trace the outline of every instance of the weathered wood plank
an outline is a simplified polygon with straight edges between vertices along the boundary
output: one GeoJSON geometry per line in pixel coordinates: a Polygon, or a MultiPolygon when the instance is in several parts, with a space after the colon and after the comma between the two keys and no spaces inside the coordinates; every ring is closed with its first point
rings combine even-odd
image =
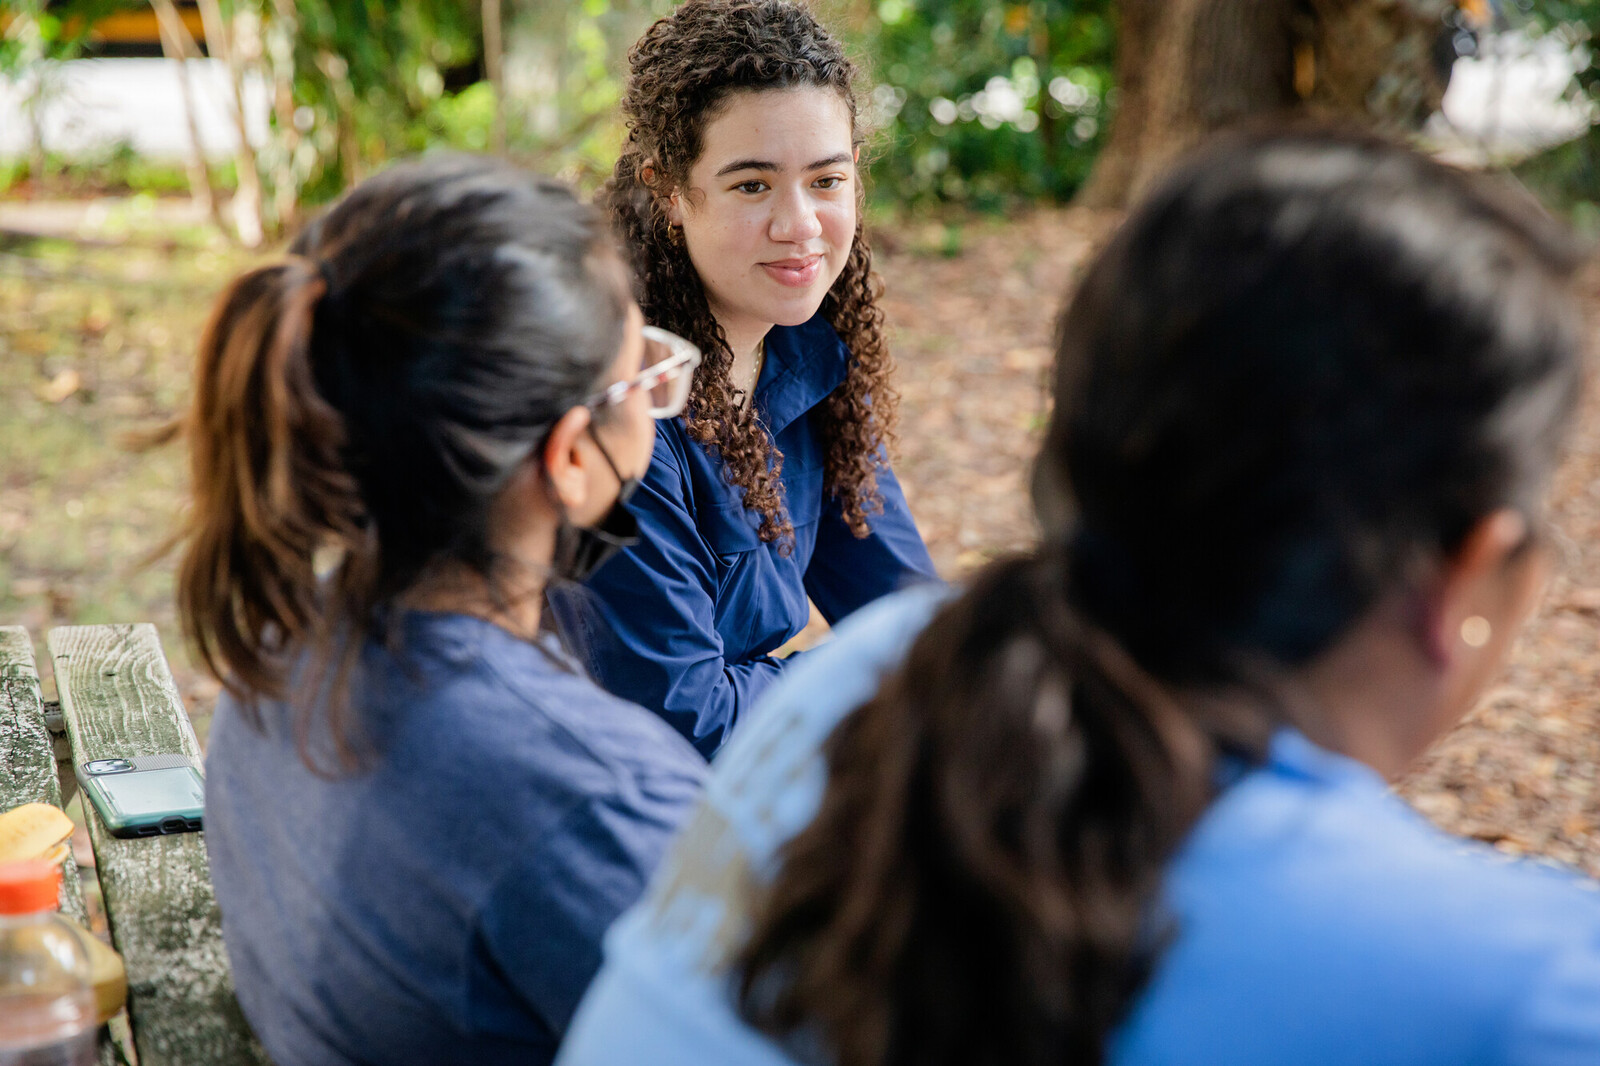
{"type": "MultiPolygon", "coordinates": [[[[46,727],[39,680],[30,636],[24,627],[0,627],[0,812],[34,801],[63,806],[52,739],[46,727]]],[[[70,854],[62,862],[61,912],[88,926],[77,865],[70,854]]]]}
{"type": "MultiPolygon", "coordinates": [[[[201,833],[124,840],[112,836],[90,808],[88,822],[109,923],[128,971],[129,1007],[140,1065],[197,1064],[267,1063],[236,1002],[201,833]]],[[[153,625],[59,627],[49,631],[48,642],[74,755],[78,761],[182,752],[199,759],[200,748],[187,719],[153,625]]]]}

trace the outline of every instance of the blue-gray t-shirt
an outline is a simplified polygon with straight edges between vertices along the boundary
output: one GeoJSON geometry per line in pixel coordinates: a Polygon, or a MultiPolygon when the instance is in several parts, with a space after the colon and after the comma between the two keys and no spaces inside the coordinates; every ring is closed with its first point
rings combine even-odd
{"type": "Polygon", "coordinates": [[[278,1064],[547,1063],[600,960],[600,938],[615,916],[632,903],[701,789],[705,761],[658,716],[607,694],[584,676],[552,643],[535,647],[478,618],[417,612],[405,615],[400,653],[370,646],[350,688],[356,717],[377,747],[368,769],[330,778],[308,770],[295,747],[290,706],[262,700],[263,732],[253,730],[227,695],[219,703],[208,745],[206,835],[211,869],[240,1006],[278,1064]]]}

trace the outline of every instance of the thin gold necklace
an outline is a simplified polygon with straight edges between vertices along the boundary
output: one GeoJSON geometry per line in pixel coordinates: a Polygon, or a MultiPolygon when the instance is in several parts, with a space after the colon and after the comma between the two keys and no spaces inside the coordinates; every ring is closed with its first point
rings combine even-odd
{"type": "Polygon", "coordinates": [[[764,366],[765,354],[765,345],[764,338],[758,342],[755,356],[753,372],[748,382],[748,388],[741,391],[741,398],[737,408],[740,412],[753,406],[754,394],[764,366]]]}

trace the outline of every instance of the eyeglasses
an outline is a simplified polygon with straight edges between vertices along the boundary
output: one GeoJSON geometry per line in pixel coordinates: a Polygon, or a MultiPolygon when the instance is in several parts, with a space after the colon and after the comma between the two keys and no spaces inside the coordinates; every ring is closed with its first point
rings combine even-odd
{"type": "Polygon", "coordinates": [[[584,406],[595,407],[620,403],[633,389],[646,389],[650,405],[648,413],[654,419],[673,418],[682,412],[688,399],[694,369],[702,362],[702,353],[693,343],[666,330],[647,325],[642,328],[644,342],[643,369],[632,379],[616,382],[585,400],[584,406]]]}

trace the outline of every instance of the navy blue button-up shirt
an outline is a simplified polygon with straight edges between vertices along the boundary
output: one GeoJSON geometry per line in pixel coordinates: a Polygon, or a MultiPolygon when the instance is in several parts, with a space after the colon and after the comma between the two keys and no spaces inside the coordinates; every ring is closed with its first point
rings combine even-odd
{"type": "Polygon", "coordinates": [[[784,668],[771,654],[798,633],[809,620],[808,596],[830,624],[903,585],[938,578],[889,464],[880,463],[877,480],[884,511],[870,517],[871,533],[860,540],[849,531],[834,497],[824,498],[824,444],[808,414],[845,379],[851,353],[820,314],[799,327],[774,327],[766,337],[766,357],[754,398],[755,409],[783,457],[781,477],[795,541],[789,555],[758,538],[759,516],[743,507],[743,492],[727,484],[720,459],[689,438],[682,418],[659,423],[651,467],[628,505],[640,521],[641,542],[604,565],[587,583],[596,599],[577,626],[597,680],[618,695],[657,711],[709,759],[762,691],[784,668]]]}

